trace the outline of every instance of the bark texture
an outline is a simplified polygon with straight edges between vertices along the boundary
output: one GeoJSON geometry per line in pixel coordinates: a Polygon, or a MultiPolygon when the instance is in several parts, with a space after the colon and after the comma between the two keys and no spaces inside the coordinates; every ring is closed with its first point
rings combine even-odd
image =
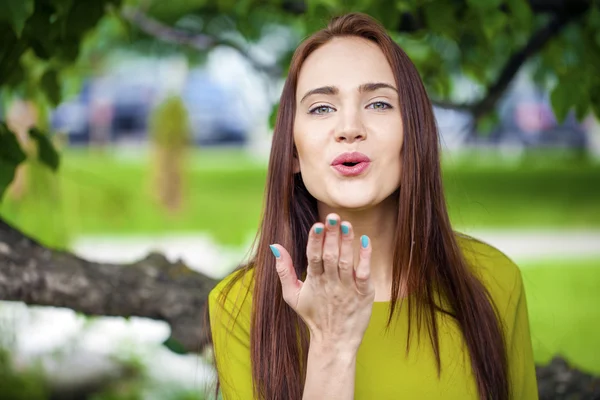
{"type": "Polygon", "coordinates": [[[183,262],[170,263],[162,254],[151,253],[145,258],[134,263],[124,265],[90,262],[67,252],[48,249],[11,226],[0,218],[0,300],[21,301],[31,305],[65,307],[89,315],[103,316],[144,317],[165,321],[171,325],[171,338],[189,352],[200,352],[209,341],[209,328],[205,322],[206,303],[208,294],[218,281],[189,269],[183,262]]]}

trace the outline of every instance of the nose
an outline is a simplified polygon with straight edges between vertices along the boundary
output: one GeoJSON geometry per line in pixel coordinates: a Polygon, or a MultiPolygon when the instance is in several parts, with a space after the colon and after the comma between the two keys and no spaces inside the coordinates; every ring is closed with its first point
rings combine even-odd
{"type": "Polygon", "coordinates": [[[361,120],[360,113],[355,111],[348,111],[343,116],[341,112],[340,115],[339,123],[335,133],[335,140],[338,142],[344,142],[351,143],[355,141],[366,140],[366,132],[361,120]]]}

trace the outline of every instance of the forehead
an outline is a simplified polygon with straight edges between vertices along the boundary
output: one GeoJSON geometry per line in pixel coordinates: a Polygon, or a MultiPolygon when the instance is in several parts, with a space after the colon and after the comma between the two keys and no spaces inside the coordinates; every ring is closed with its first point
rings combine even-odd
{"type": "Polygon", "coordinates": [[[370,82],[384,82],[395,86],[395,79],[390,65],[382,51],[376,43],[357,37],[343,37],[333,39],[320,47],[308,56],[300,70],[297,86],[297,96],[301,96],[305,91],[322,86],[336,86],[342,91],[356,89],[359,85],[370,82]]]}

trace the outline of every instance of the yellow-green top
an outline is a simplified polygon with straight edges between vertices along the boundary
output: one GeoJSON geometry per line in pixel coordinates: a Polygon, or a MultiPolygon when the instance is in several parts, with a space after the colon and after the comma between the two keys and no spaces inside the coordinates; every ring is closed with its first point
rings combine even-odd
{"type": "MultiPolygon", "coordinates": [[[[425,329],[420,334],[420,344],[416,341],[417,329],[411,329],[410,351],[406,354],[407,325],[408,317],[407,307],[402,307],[400,315],[385,333],[390,302],[374,302],[371,319],[357,356],[354,400],[390,399],[434,399],[461,400],[478,398],[476,384],[472,371],[468,351],[460,330],[452,318],[438,312],[438,319],[441,365],[441,375],[438,379],[434,354],[425,329]]],[[[512,399],[537,399],[538,395],[529,326],[526,298],[519,269],[511,260],[493,246],[458,234],[459,242],[463,253],[477,275],[487,287],[500,313],[506,339],[510,374],[512,399]]],[[[252,278],[249,273],[236,282],[228,296],[223,309],[216,298],[233,275],[229,275],[212,290],[209,297],[209,305],[212,334],[222,393],[225,400],[236,399],[253,399],[250,354],[250,331],[251,293],[246,297],[252,278]],[[234,325],[232,317],[239,313],[234,325]]]]}

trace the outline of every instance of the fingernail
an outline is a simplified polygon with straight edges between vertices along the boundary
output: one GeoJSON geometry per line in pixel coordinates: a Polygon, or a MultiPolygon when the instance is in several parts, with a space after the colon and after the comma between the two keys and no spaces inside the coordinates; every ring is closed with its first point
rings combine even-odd
{"type": "Polygon", "coordinates": [[[323,228],[319,226],[317,227],[315,227],[315,232],[316,234],[320,234],[323,230],[323,228]]]}
{"type": "Polygon", "coordinates": [[[269,245],[270,248],[273,254],[276,258],[278,258],[280,257],[280,253],[278,249],[273,245],[269,245]]]}
{"type": "Polygon", "coordinates": [[[328,219],[328,223],[332,226],[335,226],[337,224],[337,220],[333,218],[329,218],[331,219],[328,219]]]}
{"type": "Polygon", "coordinates": [[[362,236],[361,237],[361,245],[363,248],[367,248],[369,243],[369,239],[368,236],[364,235],[362,236]]]}
{"type": "Polygon", "coordinates": [[[349,232],[349,226],[343,224],[342,223],[341,228],[343,234],[348,234],[349,232]]]}

